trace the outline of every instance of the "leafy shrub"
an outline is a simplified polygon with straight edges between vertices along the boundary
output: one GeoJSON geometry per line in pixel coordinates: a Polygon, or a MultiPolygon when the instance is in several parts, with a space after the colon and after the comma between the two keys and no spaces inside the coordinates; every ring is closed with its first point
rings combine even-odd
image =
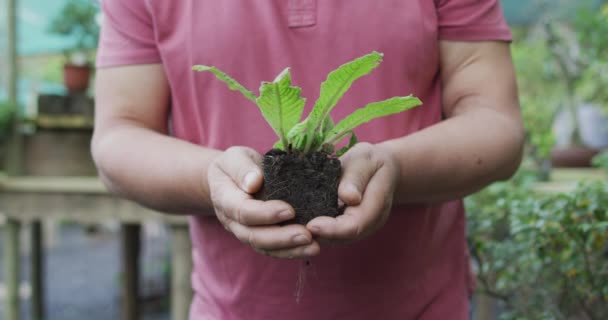
{"type": "Polygon", "coordinates": [[[534,177],[522,171],[514,180],[495,184],[466,201],[468,212],[468,238],[472,254],[478,265],[479,290],[504,302],[507,312],[501,316],[505,319],[608,319],[608,256],[607,249],[608,227],[608,183],[599,182],[580,184],[574,192],[567,194],[539,194],[532,189],[534,177]]]}
{"type": "Polygon", "coordinates": [[[594,157],[592,161],[593,165],[600,168],[604,169],[607,173],[608,171],[608,150],[606,150],[599,154],[594,157]]]}

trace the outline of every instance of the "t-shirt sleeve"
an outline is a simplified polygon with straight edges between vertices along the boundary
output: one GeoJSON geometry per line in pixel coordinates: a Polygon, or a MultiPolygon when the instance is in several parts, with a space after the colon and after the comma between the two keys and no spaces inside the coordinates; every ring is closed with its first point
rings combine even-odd
{"type": "Polygon", "coordinates": [[[103,17],[96,62],[98,68],[126,65],[157,63],[161,61],[157,45],[154,26],[152,18],[145,1],[148,0],[102,0],[103,17]]]}
{"type": "Polygon", "coordinates": [[[512,36],[503,14],[499,0],[435,0],[438,22],[438,35],[440,40],[463,41],[487,41],[491,40],[508,41],[512,41],[512,36]]]}

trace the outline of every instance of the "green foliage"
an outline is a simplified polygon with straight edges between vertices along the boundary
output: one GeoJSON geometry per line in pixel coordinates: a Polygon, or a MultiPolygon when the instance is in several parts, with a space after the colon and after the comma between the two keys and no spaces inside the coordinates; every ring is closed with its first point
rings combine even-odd
{"type": "Polygon", "coordinates": [[[606,5],[603,10],[591,10],[587,9],[578,11],[573,25],[577,32],[578,41],[587,58],[592,59],[606,59],[606,55],[608,55],[608,37],[606,36],[608,33],[608,9],[608,5],[606,5]]]}
{"type": "Polygon", "coordinates": [[[603,152],[595,156],[592,161],[592,164],[597,167],[604,169],[607,173],[608,171],[608,151],[603,151],[603,152]]]}
{"type": "Polygon", "coordinates": [[[65,36],[72,36],[78,38],[74,49],[77,51],[82,51],[95,48],[99,37],[99,27],[95,19],[98,9],[94,6],[92,1],[82,0],[69,0],[56,17],[51,22],[49,29],[50,32],[65,36]]]}
{"type": "MultiPolygon", "coordinates": [[[[368,74],[378,66],[382,62],[383,55],[377,52],[373,52],[341,66],[337,69],[331,72],[321,86],[320,96],[307,120],[307,132],[315,132],[318,127],[322,125],[325,118],[335,106],[345,93],[357,79],[368,74]]],[[[313,140],[309,139],[308,144],[313,140]]],[[[309,144],[305,149],[310,148],[309,144]]]]}
{"type": "Polygon", "coordinates": [[[226,83],[230,89],[239,91],[249,100],[256,102],[266,120],[278,136],[280,140],[273,147],[288,151],[296,150],[301,152],[322,151],[333,154],[335,150],[335,145],[351,133],[350,143],[336,153],[340,155],[344,153],[358,141],[353,131],[357,126],[377,118],[401,112],[423,104],[418,98],[412,96],[402,97],[396,97],[383,101],[369,104],[348,116],[335,126],[329,114],[355,80],[369,73],[378,66],[382,59],[382,54],[373,52],[341,66],[329,74],[326,81],[322,83],[320,96],[309,116],[303,121],[298,123],[301,117],[305,103],[305,99],[301,97],[301,88],[291,86],[291,76],[288,68],[279,74],[273,82],[263,82],[260,91],[260,97],[256,98],[254,94],[223,72],[213,67],[201,65],[194,66],[193,70],[202,72],[206,71],[211,72],[220,80],[226,83]]]}
{"type": "Polygon", "coordinates": [[[214,67],[207,66],[201,65],[197,65],[193,67],[194,72],[195,71],[203,72],[207,71],[212,73],[220,80],[226,83],[231,90],[238,91],[242,93],[244,97],[252,101],[252,102],[256,102],[256,96],[249,90],[244,87],[239,83],[235,80],[223,72],[214,67]]]}
{"type": "Polygon", "coordinates": [[[531,189],[535,175],[521,171],[514,180],[495,184],[467,199],[468,239],[472,254],[478,265],[477,273],[481,291],[504,301],[508,311],[502,319],[608,319],[608,183],[597,182],[580,184],[574,192],[567,194],[540,194],[531,189]]]}
{"type": "Polygon", "coordinates": [[[608,60],[595,60],[590,63],[588,68],[584,70],[577,84],[577,91],[579,96],[585,101],[593,103],[601,107],[608,112],[608,89],[608,60]]]}
{"type": "Polygon", "coordinates": [[[562,103],[565,98],[563,85],[559,80],[559,73],[555,61],[551,59],[551,55],[548,48],[543,42],[527,40],[516,42],[512,45],[512,53],[518,79],[521,106],[527,141],[527,152],[538,164],[549,158],[552,149],[555,143],[555,138],[552,131],[553,120],[562,103]]]}
{"type": "Polygon", "coordinates": [[[418,99],[412,96],[408,96],[406,97],[396,97],[379,102],[371,103],[366,106],[355,111],[337,124],[330,132],[325,139],[326,143],[333,144],[337,141],[341,140],[344,136],[352,132],[353,129],[365,123],[377,118],[401,112],[421,104],[422,102],[418,99]]]}
{"type": "Polygon", "coordinates": [[[608,30],[608,10],[606,6],[601,10],[594,10],[590,7],[584,6],[573,14],[569,14],[575,19],[543,19],[545,42],[550,49],[551,59],[558,67],[561,82],[564,88],[564,98],[562,103],[565,114],[569,116],[574,127],[569,142],[573,144],[582,144],[581,125],[576,116],[578,107],[591,103],[602,106],[608,111],[608,95],[604,89],[608,83],[606,72],[608,65],[608,38],[605,34],[608,30]]]}
{"type": "Polygon", "coordinates": [[[351,132],[351,137],[349,140],[349,141],[348,145],[340,149],[336,152],[336,155],[340,157],[341,156],[344,154],[351,148],[356,144],[358,143],[358,139],[354,132],[351,132]]]}
{"type": "Polygon", "coordinates": [[[264,117],[271,126],[275,132],[280,137],[282,145],[288,145],[287,134],[298,122],[303,112],[306,100],[301,97],[301,88],[291,86],[291,77],[289,71],[288,67],[272,82],[263,82],[260,89],[260,96],[256,101],[264,117]]]}
{"type": "Polygon", "coordinates": [[[12,103],[6,102],[0,102],[0,139],[4,138],[8,135],[11,128],[16,115],[16,107],[12,103]]]}
{"type": "Polygon", "coordinates": [[[577,84],[577,92],[585,101],[594,103],[604,107],[608,111],[608,77],[608,4],[598,11],[584,10],[579,11],[573,25],[576,32],[578,42],[581,52],[581,60],[584,66],[581,76],[577,84]]]}

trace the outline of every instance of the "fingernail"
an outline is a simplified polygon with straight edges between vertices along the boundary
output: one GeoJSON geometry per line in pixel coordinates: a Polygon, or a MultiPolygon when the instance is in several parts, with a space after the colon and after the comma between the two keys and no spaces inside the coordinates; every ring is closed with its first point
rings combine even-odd
{"type": "Polygon", "coordinates": [[[294,216],[293,212],[288,210],[289,211],[284,211],[280,213],[279,212],[279,217],[281,220],[285,220],[294,218],[294,216]]]}
{"type": "Polygon", "coordinates": [[[318,226],[311,226],[307,228],[313,233],[319,233],[321,230],[322,229],[318,226]]]}
{"type": "Polygon", "coordinates": [[[252,189],[256,179],[258,178],[258,173],[254,171],[246,174],[243,181],[244,186],[247,190],[251,190],[252,189]]]}
{"type": "Polygon", "coordinates": [[[301,245],[306,244],[310,242],[310,239],[306,236],[302,234],[298,234],[300,235],[296,235],[293,239],[294,244],[299,245],[301,245]]]}

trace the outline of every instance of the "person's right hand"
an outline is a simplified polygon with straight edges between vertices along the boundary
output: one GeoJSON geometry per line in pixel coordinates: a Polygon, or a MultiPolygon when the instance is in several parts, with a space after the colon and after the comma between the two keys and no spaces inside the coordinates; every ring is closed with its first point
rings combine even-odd
{"type": "Polygon", "coordinates": [[[208,170],[208,181],[211,199],[218,219],[228,231],[234,234],[240,241],[249,245],[258,252],[277,258],[303,258],[318,255],[320,251],[319,244],[313,240],[312,234],[304,226],[295,224],[281,226],[277,224],[291,219],[295,216],[294,209],[288,204],[282,201],[262,201],[254,199],[252,195],[259,191],[263,183],[263,173],[259,165],[262,156],[250,148],[240,147],[231,147],[213,161],[208,170]]]}

